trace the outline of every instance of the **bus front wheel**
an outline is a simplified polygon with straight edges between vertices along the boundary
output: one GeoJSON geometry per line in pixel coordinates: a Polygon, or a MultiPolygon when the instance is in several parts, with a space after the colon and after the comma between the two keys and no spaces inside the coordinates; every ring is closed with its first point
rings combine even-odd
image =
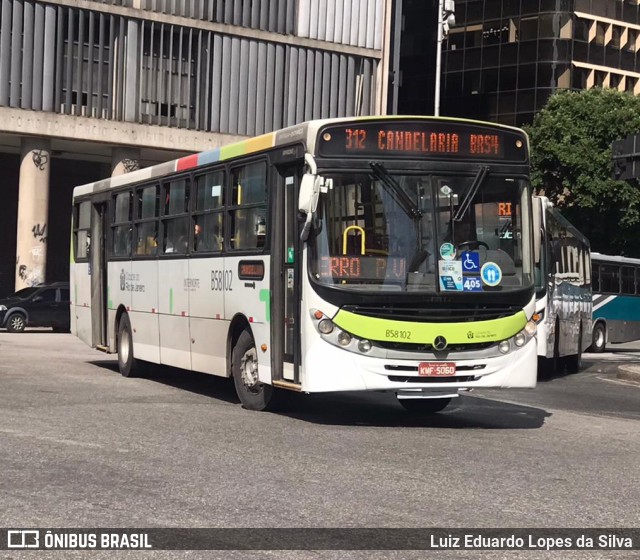
{"type": "Polygon", "coordinates": [[[128,315],[125,312],[120,319],[118,330],[118,365],[120,373],[125,377],[134,377],[138,376],[140,367],[139,361],[134,358],[132,330],[128,315]]]}
{"type": "Polygon", "coordinates": [[[232,356],[232,374],[237,395],[245,409],[257,411],[268,409],[273,393],[273,387],[259,381],[258,372],[257,350],[252,336],[249,331],[245,329],[238,339],[233,349],[232,356]]]}
{"type": "Polygon", "coordinates": [[[443,410],[451,402],[452,398],[426,398],[428,399],[419,398],[417,399],[397,399],[407,412],[414,414],[434,414],[443,410]]]}
{"type": "Polygon", "coordinates": [[[606,345],[606,326],[602,323],[598,323],[593,327],[592,338],[592,344],[590,350],[595,353],[601,353],[605,351],[606,345]]]}

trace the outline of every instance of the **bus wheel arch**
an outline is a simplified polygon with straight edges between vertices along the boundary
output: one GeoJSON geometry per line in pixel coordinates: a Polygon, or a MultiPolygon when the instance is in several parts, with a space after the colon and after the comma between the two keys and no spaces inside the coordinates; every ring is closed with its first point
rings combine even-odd
{"type": "Polygon", "coordinates": [[[606,347],[606,322],[603,320],[599,320],[594,323],[593,327],[592,336],[592,343],[590,349],[591,352],[597,353],[601,353],[605,351],[606,347]]]}
{"type": "Polygon", "coordinates": [[[254,338],[248,321],[243,316],[235,316],[232,322],[229,335],[230,363],[230,373],[233,380],[237,395],[243,407],[248,410],[261,411],[268,408],[273,394],[273,386],[260,382],[258,375],[258,354],[254,338]]]}

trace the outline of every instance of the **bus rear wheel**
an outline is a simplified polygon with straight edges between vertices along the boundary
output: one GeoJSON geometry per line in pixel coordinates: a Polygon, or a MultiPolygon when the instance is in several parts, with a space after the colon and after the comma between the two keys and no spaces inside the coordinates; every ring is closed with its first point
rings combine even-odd
{"type": "Polygon", "coordinates": [[[118,329],[118,365],[121,375],[125,377],[137,377],[140,373],[140,365],[138,360],[134,358],[132,331],[130,321],[128,316],[125,312],[120,319],[118,329]]]}
{"type": "Polygon", "coordinates": [[[232,374],[237,395],[245,409],[257,411],[262,411],[269,407],[273,394],[273,387],[259,381],[258,374],[258,367],[257,352],[254,340],[250,332],[246,329],[240,335],[232,351],[232,374]]]}
{"type": "Polygon", "coordinates": [[[448,406],[452,399],[450,398],[420,398],[416,399],[398,399],[400,403],[406,411],[415,414],[434,414],[439,412],[448,406]]]}
{"type": "Polygon", "coordinates": [[[606,326],[602,323],[598,323],[593,327],[592,338],[592,344],[590,350],[595,353],[601,353],[605,351],[606,345],[606,326]]]}

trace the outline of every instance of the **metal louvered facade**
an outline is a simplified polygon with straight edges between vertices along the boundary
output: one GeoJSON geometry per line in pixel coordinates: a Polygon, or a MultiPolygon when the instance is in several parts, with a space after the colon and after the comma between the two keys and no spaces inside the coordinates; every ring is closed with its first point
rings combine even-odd
{"type": "Polygon", "coordinates": [[[384,66],[383,41],[386,3],[382,0],[231,0],[130,0],[94,2],[71,0],[48,3],[31,0],[1,0],[0,23],[0,106],[194,130],[252,136],[313,118],[377,114],[385,104],[381,75],[384,66]]]}
{"type": "Polygon", "coordinates": [[[69,202],[72,186],[217,147],[315,118],[385,114],[386,110],[394,1],[390,0],[0,0],[0,162],[4,178],[1,200],[5,209],[0,227],[0,295],[12,293],[15,287],[40,281],[65,280],[68,276],[69,202]]]}

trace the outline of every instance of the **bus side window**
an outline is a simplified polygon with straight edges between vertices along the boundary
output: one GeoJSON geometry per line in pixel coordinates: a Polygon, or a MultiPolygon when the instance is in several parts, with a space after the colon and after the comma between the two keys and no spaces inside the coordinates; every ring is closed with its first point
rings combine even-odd
{"type": "Polygon", "coordinates": [[[158,223],[157,219],[159,211],[159,187],[156,185],[150,187],[146,187],[137,191],[138,198],[137,203],[136,247],[136,256],[149,256],[157,254],[157,247],[158,223]]]}
{"type": "Polygon", "coordinates": [[[230,248],[237,250],[243,250],[258,249],[264,246],[267,233],[266,212],[266,200],[267,168],[265,162],[257,162],[233,170],[231,174],[232,184],[232,191],[231,204],[236,207],[230,210],[229,215],[231,222],[230,227],[231,233],[230,248]]]}
{"type": "Polygon", "coordinates": [[[185,215],[188,211],[188,207],[190,192],[190,184],[187,178],[174,181],[165,186],[164,220],[163,218],[164,229],[163,250],[164,254],[171,253],[186,254],[189,243],[189,218],[185,215]]]}

